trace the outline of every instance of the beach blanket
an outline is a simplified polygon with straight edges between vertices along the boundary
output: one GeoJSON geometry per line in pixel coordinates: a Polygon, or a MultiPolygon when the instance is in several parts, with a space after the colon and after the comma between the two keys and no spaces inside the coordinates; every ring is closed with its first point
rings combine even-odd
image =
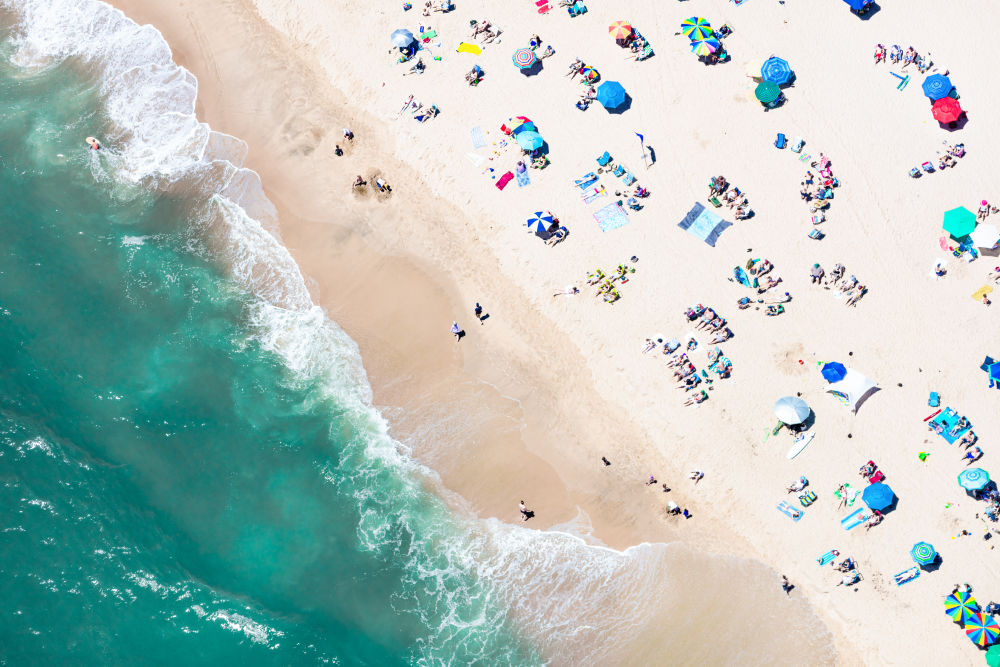
{"type": "Polygon", "coordinates": [[[733,225],[726,221],[697,202],[684,218],[678,225],[706,243],[713,247],[722,231],[733,225]]]}
{"type": "Polygon", "coordinates": [[[471,53],[477,55],[481,55],[482,51],[481,47],[475,44],[468,43],[463,41],[458,47],[457,52],[471,53]]]}
{"type": "Polygon", "coordinates": [[[777,509],[797,523],[802,518],[803,512],[794,508],[785,501],[782,501],[777,504],[777,509]]]}
{"type": "Polygon", "coordinates": [[[528,170],[517,174],[516,177],[518,186],[522,187],[526,186],[530,184],[530,178],[528,170]]]}
{"type": "Polygon", "coordinates": [[[952,434],[951,430],[959,420],[960,416],[954,409],[947,407],[929,422],[940,427],[940,431],[938,434],[951,445],[972,427],[970,425],[965,428],[952,434]]]}
{"type": "Polygon", "coordinates": [[[588,204],[601,197],[606,196],[606,189],[601,185],[600,187],[593,187],[590,191],[586,191],[581,194],[583,201],[588,204]]]}
{"type": "Polygon", "coordinates": [[[831,550],[820,557],[816,559],[819,565],[823,566],[827,564],[832,562],[839,554],[836,550],[831,550]]]}
{"type": "Polygon", "coordinates": [[[503,190],[506,186],[514,177],[512,172],[508,171],[499,178],[495,184],[498,189],[503,190]]]}
{"type": "Polygon", "coordinates": [[[484,132],[482,126],[477,126],[470,130],[470,138],[474,148],[481,148],[487,145],[484,132]]]}
{"type": "Polygon", "coordinates": [[[894,575],[894,579],[897,586],[901,586],[919,577],[920,573],[920,569],[915,566],[894,575]]]}
{"type": "Polygon", "coordinates": [[[434,30],[429,30],[420,34],[420,40],[428,40],[433,38],[437,36],[437,32],[434,30]]]}
{"type": "Polygon", "coordinates": [[[843,484],[845,490],[843,494],[839,489],[834,494],[838,500],[844,500],[846,496],[846,506],[851,507],[861,493],[860,490],[852,488],[850,484],[843,484]]]}
{"type": "Polygon", "coordinates": [[[864,508],[859,508],[841,520],[841,524],[844,529],[849,531],[867,521],[869,517],[867,515],[864,508]]]}
{"type": "Polygon", "coordinates": [[[590,172],[580,179],[575,179],[574,182],[576,186],[583,190],[587,188],[595,183],[599,180],[598,176],[592,172],[590,172]]]}
{"type": "Polygon", "coordinates": [[[600,209],[593,214],[603,232],[605,232],[622,227],[629,222],[628,216],[618,203],[612,203],[600,209]]]}
{"type": "Polygon", "coordinates": [[[485,162],[486,158],[477,154],[471,152],[466,154],[466,156],[474,166],[479,167],[485,162]]]}

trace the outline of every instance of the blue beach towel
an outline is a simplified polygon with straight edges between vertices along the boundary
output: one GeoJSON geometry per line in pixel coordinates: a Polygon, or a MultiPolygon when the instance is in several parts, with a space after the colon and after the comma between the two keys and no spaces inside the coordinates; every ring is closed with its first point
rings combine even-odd
{"type": "Polygon", "coordinates": [[[782,501],[777,504],[777,509],[797,523],[802,518],[803,512],[792,507],[785,501],[782,501]]]}
{"type": "Polygon", "coordinates": [[[580,179],[575,179],[574,182],[576,186],[583,190],[587,188],[595,183],[599,180],[598,176],[592,172],[590,172],[580,179]]]}
{"type": "Polygon", "coordinates": [[[593,214],[603,232],[610,231],[621,227],[629,222],[628,217],[619,204],[614,203],[606,206],[600,209],[593,214]]]}
{"type": "Polygon", "coordinates": [[[726,221],[697,202],[684,218],[678,225],[706,243],[713,247],[722,231],[733,225],[726,221]]]}
{"type": "Polygon", "coordinates": [[[915,566],[894,575],[894,580],[897,586],[901,586],[914,580],[920,576],[920,568],[915,566]]]}
{"type": "Polygon", "coordinates": [[[475,126],[470,132],[470,138],[474,148],[481,148],[487,146],[487,144],[482,126],[475,126]]]}
{"type": "Polygon", "coordinates": [[[841,524],[844,529],[849,531],[865,522],[869,517],[863,512],[865,512],[864,508],[859,508],[841,520],[841,524]]]}
{"type": "Polygon", "coordinates": [[[956,411],[950,407],[946,407],[941,413],[931,420],[931,423],[941,426],[943,430],[940,434],[943,439],[951,445],[964,434],[971,427],[967,427],[953,435],[949,434],[950,429],[957,423],[960,417],[956,411]]]}
{"type": "Polygon", "coordinates": [[[523,172],[517,173],[516,176],[517,183],[519,187],[523,187],[531,183],[529,173],[527,169],[523,172]]]}
{"type": "Polygon", "coordinates": [[[823,566],[831,562],[836,558],[837,554],[833,552],[836,550],[831,550],[820,557],[816,559],[819,565],[823,566]]]}

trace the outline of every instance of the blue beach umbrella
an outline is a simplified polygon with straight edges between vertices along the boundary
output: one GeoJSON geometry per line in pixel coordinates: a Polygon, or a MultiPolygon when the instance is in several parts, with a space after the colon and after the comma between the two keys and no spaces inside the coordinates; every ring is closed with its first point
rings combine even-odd
{"type": "Polygon", "coordinates": [[[536,131],[527,131],[521,132],[515,137],[518,144],[522,149],[531,151],[542,147],[544,143],[544,139],[536,131]]]}
{"type": "Polygon", "coordinates": [[[937,557],[937,553],[933,546],[926,542],[919,542],[912,547],[910,554],[913,560],[919,565],[928,565],[933,563],[937,557]]]}
{"type": "Polygon", "coordinates": [[[391,34],[391,40],[396,47],[403,48],[407,48],[416,41],[413,35],[409,30],[403,29],[398,29],[391,34]]]}
{"type": "Polygon", "coordinates": [[[990,364],[987,368],[988,377],[995,382],[1000,383],[1000,362],[990,364]]]}
{"type": "Polygon", "coordinates": [[[836,362],[831,362],[824,365],[821,370],[821,374],[828,382],[833,383],[842,380],[846,375],[846,369],[843,364],[836,362]]]}
{"type": "Polygon", "coordinates": [[[888,508],[892,503],[895,497],[894,493],[888,485],[880,483],[871,484],[865,489],[862,495],[863,502],[873,511],[882,511],[888,508]]]}
{"type": "Polygon", "coordinates": [[[761,70],[762,79],[779,85],[786,85],[791,79],[792,75],[792,71],[788,62],[782,58],[774,57],[769,57],[763,64],[761,70]]]}
{"type": "Polygon", "coordinates": [[[964,469],[958,476],[958,484],[967,490],[978,491],[983,489],[989,484],[990,478],[988,472],[980,468],[964,469]]]}
{"type": "Polygon", "coordinates": [[[934,74],[927,77],[922,85],[922,89],[926,97],[933,101],[943,98],[948,96],[953,87],[949,78],[941,74],[934,74]]]}
{"type": "Polygon", "coordinates": [[[546,232],[553,222],[552,216],[541,211],[535,211],[532,216],[528,218],[527,225],[532,231],[539,232],[546,232]]]}
{"type": "Polygon", "coordinates": [[[625,102],[626,96],[626,92],[619,82],[613,81],[606,81],[598,87],[596,97],[599,102],[607,109],[614,109],[619,107],[625,102]]]}

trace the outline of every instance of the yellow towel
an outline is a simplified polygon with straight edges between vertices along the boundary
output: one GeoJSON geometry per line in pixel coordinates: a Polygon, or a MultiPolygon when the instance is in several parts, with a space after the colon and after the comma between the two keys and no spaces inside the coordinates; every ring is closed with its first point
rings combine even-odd
{"type": "Polygon", "coordinates": [[[992,286],[985,285],[970,296],[977,301],[981,301],[983,297],[987,294],[991,293],[993,290],[992,286]]]}
{"type": "Polygon", "coordinates": [[[471,53],[477,55],[481,55],[482,51],[481,47],[475,44],[461,42],[457,50],[459,52],[464,52],[471,53]]]}

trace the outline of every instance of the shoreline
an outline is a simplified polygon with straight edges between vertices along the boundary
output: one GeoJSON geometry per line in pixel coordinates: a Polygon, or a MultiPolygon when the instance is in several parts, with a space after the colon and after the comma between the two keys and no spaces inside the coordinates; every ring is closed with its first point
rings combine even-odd
{"type": "MultiPolygon", "coordinates": [[[[611,472],[594,469],[601,450],[594,442],[657,443],[646,436],[668,423],[677,429],[683,457],[698,449],[698,422],[673,424],[664,417],[650,418],[657,397],[644,391],[627,415],[643,424],[633,426],[599,391],[626,364],[598,338],[588,352],[604,352],[599,364],[575,344],[562,345],[560,325],[586,332],[594,317],[565,302],[555,307],[559,322],[538,312],[540,293],[529,295],[525,305],[520,287],[492,291],[485,280],[493,270],[509,278],[517,259],[483,257],[473,266],[448,265],[443,278],[433,259],[462,257],[462,246],[442,228],[418,236],[398,234],[392,227],[409,218],[406,202],[427,199],[405,180],[389,177],[397,190],[388,202],[350,202],[346,214],[361,231],[351,235],[324,222],[323,202],[343,199],[350,166],[342,166],[333,177],[307,176],[316,166],[331,167],[331,160],[308,157],[333,147],[331,134],[315,134],[334,114],[323,116],[323,108],[343,108],[332,90],[319,103],[293,99],[290,106],[304,112],[277,133],[239,121],[246,108],[231,108],[233,64],[206,60],[195,50],[204,37],[193,21],[170,26],[169,10],[140,7],[141,3],[116,2],[140,23],[151,22],[168,38],[178,60],[199,76],[198,115],[215,128],[245,140],[252,146],[248,165],[257,170],[281,215],[282,237],[307,277],[314,296],[360,346],[378,406],[385,406],[396,437],[413,446],[416,457],[440,472],[445,485],[467,499],[479,516],[517,517],[506,484],[516,479],[528,488],[548,488],[544,494],[532,493],[547,506],[545,526],[571,521],[574,506],[586,506],[598,538],[618,548],[646,541],[681,541],[719,553],[749,552],[784,568],[787,537],[766,548],[770,534],[788,528],[772,517],[753,517],[759,505],[741,511],[737,502],[704,496],[740,488],[744,474],[723,475],[719,457],[691,461],[711,472],[697,488],[681,482],[685,463],[666,464],[675,453],[655,444],[613,448],[611,472]],[[432,439],[423,431],[429,410],[438,404],[459,405],[472,377],[478,380],[469,410],[482,410],[474,426],[454,423],[446,441],[457,442],[470,433],[494,432],[454,462],[454,452],[436,452],[420,446],[432,439]],[[671,484],[682,505],[692,505],[697,518],[679,533],[662,519],[662,494],[639,496],[632,489],[651,469],[671,484]],[[445,333],[454,311],[470,310],[477,293],[491,294],[486,310],[503,314],[480,328],[457,345],[445,333]],[[576,426],[578,446],[586,451],[586,464],[573,458],[578,447],[544,442],[555,433],[565,433],[574,412],[590,414],[597,422],[576,426]],[[537,347],[558,351],[538,370],[525,336],[538,336],[537,347]],[[365,308],[373,300],[401,303],[388,311],[365,308]],[[384,335],[406,321],[408,339],[384,335]],[[420,378],[418,397],[402,378],[420,378]],[[282,170],[311,158],[318,161],[283,174],[282,170]],[[559,399],[553,408],[536,408],[554,397],[559,399]],[[434,321],[428,327],[409,327],[421,319],[434,321]],[[403,243],[416,240],[420,245],[403,252],[403,243]],[[525,377],[533,379],[530,387],[517,387],[525,377]],[[573,387],[561,397],[560,384],[573,387]],[[374,271],[380,280],[361,277],[374,271]]],[[[829,610],[824,616],[835,635],[840,664],[859,664],[876,639],[857,637],[858,608],[829,610]]],[[[360,138],[345,156],[394,174],[404,174],[404,164],[372,146],[368,136],[385,124],[355,112],[344,121],[360,138]]],[[[816,392],[809,401],[844,432],[870,428],[875,396],[854,422],[824,405],[816,392]]],[[[735,361],[760,374],[777,358],[788,362],[809,352],[800,346],[772,347],[759,363],[744,357],[735,361]]],[[[809,599],[831,604],[817,579],[804,574],[805,566],[786,569],[809,599]]],[[[616,324],[638,316],[639,295],[632,295],[610,316],[616,324]]],[[[740,434],[747,410],[730,417],[721,407],[722,437],[740,434]]],[[[801,383],[805,374],[793,365],[782,380],[790,387],[801,383]]],[[[710,403],[739,399],[732,387],[721,387],[710,403]]],[[[711,298],[731,303],[728,291],[712,287],[711,298]]],[[[810,323],[794,315],[792,339],[810,323]]],[[[310,52],[301,44],[294,48],[302,68],[310,52]]],[[[264,118],[282,115],[274,107],[252,110],[264,118]]],[[[646,264],[641,257],[637,282],[646,281],[646,264]]],[[[738,336],[755,326],[743,321],[738,336]]],[[[242,104],[253,96],[235,94],[242,104]]],[[[828,334],[824,346],[835,348],[828,334]]],[[[876,365],[876,354],[864,362],[876,365]]],[[[336,122],[327,131],[336,136],[336,122]]]]}

